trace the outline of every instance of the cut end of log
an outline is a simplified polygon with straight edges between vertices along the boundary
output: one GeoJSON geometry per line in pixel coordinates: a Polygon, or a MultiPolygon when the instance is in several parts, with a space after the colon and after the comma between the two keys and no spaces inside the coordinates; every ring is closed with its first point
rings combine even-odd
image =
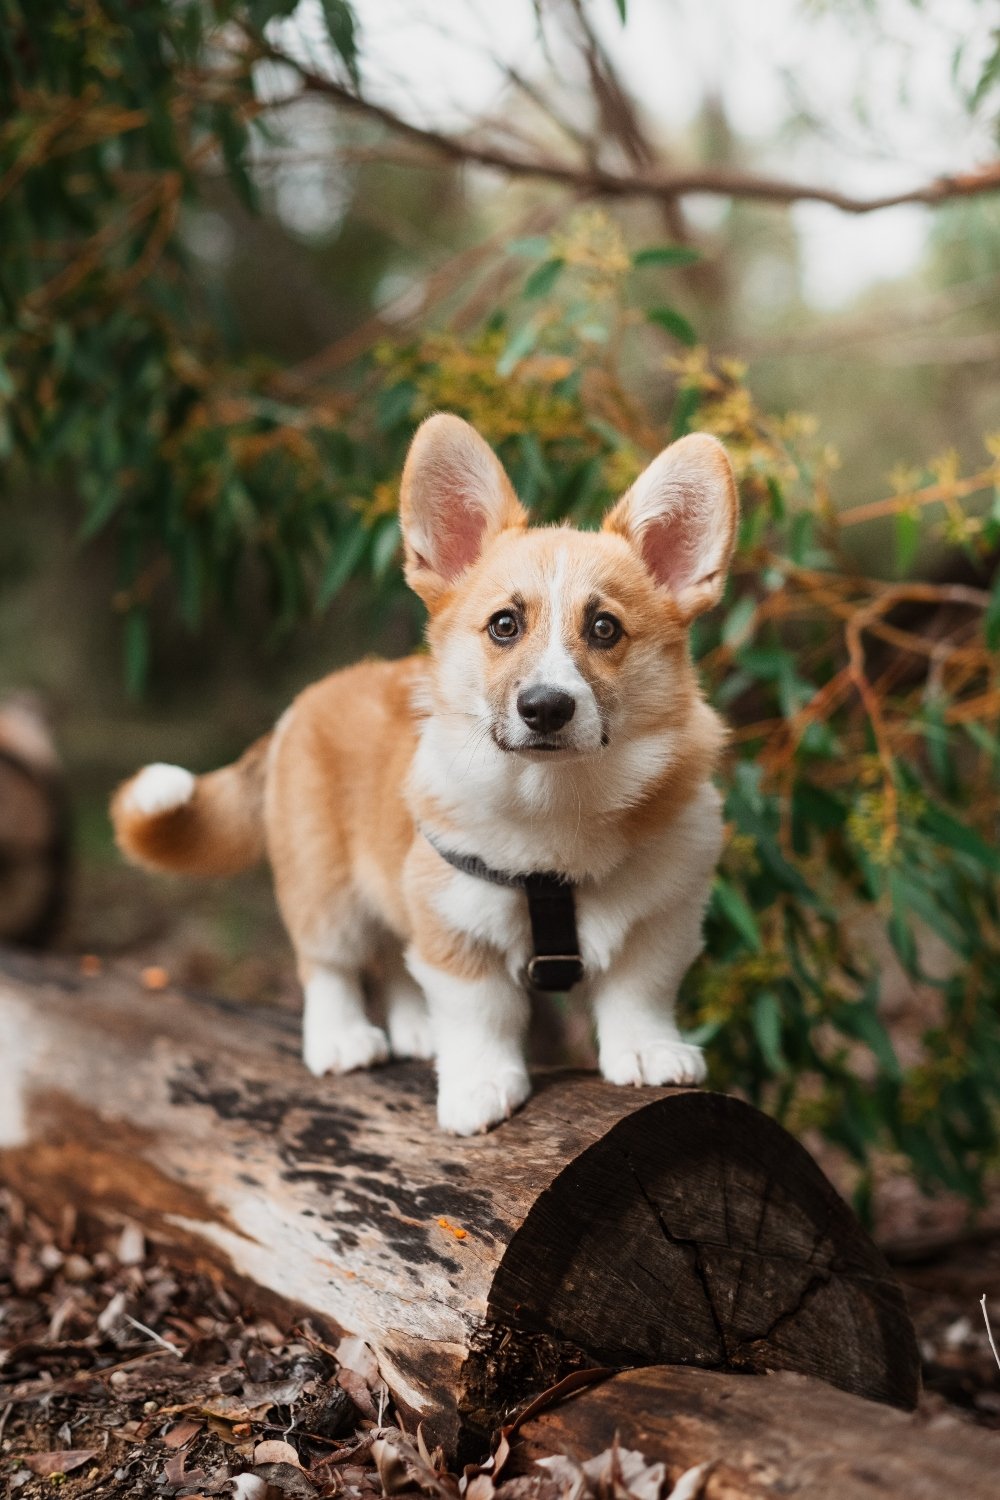
{"type": "Polygon", "coordinates": [[[484,1436],[496,1393],[542,1377],[550,1383],[587,1364],[613,1368],[671,1363],[744,1373],[790,1370],[815,1376],[853,1394],[905,1408],[915,1406],[920,1390],[918,1351],[901,1292],[882,1256],[803,1147],[773,1121],[737,1099],[707,1092],[674,1092],[628,1114],[566,1166],[535,1202],[496,1269],[485,1326],[466,1373],[466,1422],[484,1436]]]}

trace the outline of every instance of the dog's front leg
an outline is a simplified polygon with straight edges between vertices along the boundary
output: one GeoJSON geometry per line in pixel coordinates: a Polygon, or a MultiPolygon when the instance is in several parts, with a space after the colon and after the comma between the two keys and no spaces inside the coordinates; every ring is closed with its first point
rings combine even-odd
{"type": "Polygon", "coordinates": [[[703,1081],[707,1073],[701,1049],[682,1040],[673,1015],[679,983],[702,947],[701,926],[704,902],[675,911],[667,918],[648,920],[630,931],[620,953],[606,973],[595,982],[592,1001],[597,1029],[600,1069],[606,1080],[619,1085],[697,1084],[703,1081]]]}
{"type": "Polygon", "coordinates": [[[438,1120],[444,1131],[464,1136],[485,1132],[508,1117],[527,1099],[531,1087],[523,1054],[530,1011],[527,995],[499,965],[484,977],[465,979],[430,963],[411,950],[406,961],[427,997],[438,1077],[438,1120]]]}

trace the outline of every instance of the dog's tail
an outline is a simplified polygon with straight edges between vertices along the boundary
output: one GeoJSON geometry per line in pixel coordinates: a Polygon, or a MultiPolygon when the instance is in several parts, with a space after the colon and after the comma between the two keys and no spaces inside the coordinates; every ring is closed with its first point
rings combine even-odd
{"type": "Polygon", "coordinates": [[[269,733],[254,743],[236,763],[197,778],[182,767],[159,763],[149,765],[119,787],[112,800],[111,816],[118,845],[127,858],[140,865],[157,870],[198,875],[232,874],[258,863],[264,855],[263,803],[267,756],[271,737],[269,733]]]}

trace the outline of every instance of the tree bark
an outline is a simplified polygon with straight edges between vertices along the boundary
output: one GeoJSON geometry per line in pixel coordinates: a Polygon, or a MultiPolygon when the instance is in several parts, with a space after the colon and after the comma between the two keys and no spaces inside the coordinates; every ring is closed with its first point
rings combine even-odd
{"type": "Polygon", "coordinates": [[[624,1448],[640,1451],[649,1464],[663,1462],[672,1485],[686,1471],[706,1464],[698,1500],[796,1500],[879,1500],[882,1496],[904,1500],[992,1500],[998,1492],[1000,1437],[952,1417],[936,1417],[933,1422],[850,1396],[812,1378],[785,1372],[760,1379],[674,1367],[657,1367],[620,1374],[525,1423],[516,1440],[510,1469],[529,1473],[534,1460],[558,1453],[582,1463],[617,1442],[624,1448]]]}
{"type": "Polygon", "coordinates": [[[27,1195],[135,1218],[177,1253],[208,1263],[371,1343],[397,1406],[451,1452],[474,1452],[515,1405],[577,1367],[686,1363],[710,1369],[803,1371],[873,1399],[910,1407],[918,1395],[918,1357],[901,1294],[884,1260],[804,1149],[771,1120],[735,1098],[691,1090],[624,1090],[582,1074],[544,1073],[527,1108],[491,1135],[464,1142],[440,1135],[434,1121],[432,1072],[426,1065],[402,1064],[339,1079],[311,1080],[298,1062],[298,1018],[213,999],[144,991],[124,974],[86,977],[66,965],[0,954],[1,1174],[27,1195]]]}

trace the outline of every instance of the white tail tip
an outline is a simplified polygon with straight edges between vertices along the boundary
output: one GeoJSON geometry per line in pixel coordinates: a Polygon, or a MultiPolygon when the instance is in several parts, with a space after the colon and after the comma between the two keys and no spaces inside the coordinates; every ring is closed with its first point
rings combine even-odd
{"type": "Polygon", "coordinates": [[[196,779],[189,771],[179,766],[163,763],[155,763],[147,766],[137,774],[128,788],[126,796],[128,809],[145,816],[154,816],[174,810],[190,801],[195,789],[196,779]]]}

